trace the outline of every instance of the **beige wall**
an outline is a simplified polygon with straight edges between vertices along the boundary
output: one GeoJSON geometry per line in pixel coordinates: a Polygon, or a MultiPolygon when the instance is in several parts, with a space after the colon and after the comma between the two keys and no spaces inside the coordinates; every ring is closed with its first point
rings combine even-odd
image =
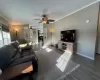
{"type": "Polygon", "coordinates": [[[53,44],[53,36],[51,36],[55,34],[50,32],[50,28],[54,27],[52,23],[48,24],[44,24],[43,26],[43,32],[44,38],[46,34],[47,36],[47,37],[45,41],[44,40],[44,45],[48,46],[49,45],[53,44]],[[44,28],[47,28],[47,35],[44,30],[46,30],[44,28]]]}
{"type": "Polygon", "coordinates": [[[9,26],[9,25],[8,21],[4,19],[4,18],[0,16],[0,24],[5,24],[3,25],[9,26]]]}
{"type": "Polygon", "coordinates": [[[13,41],[15,41],[16,39],[20,40],[18,39],[25,39],[24,28],[27,27],[28,29],[29,25],[27,24],[25,25],[13,25],[10,27],[11,39],[13,41]],[[17,30],[17,38],[16,35],[16,28],[17,30]]]}
{"type": "Polygon", "coordinates": [[[83,56],[87,57],[91,59],[94,59],[95,53],[96,38],[97,34],[97,25],[98,17],[99,3],[96,3],[92,5],[77,12],[62,19],[56,22],[55,23],[55,45],[60,39],[60,32],[64,30],[75,29],[77,30],[77,53],[83,56]],[[90,22],[88,23],[86,23],[86,20],[90,20],[90,22]]]}

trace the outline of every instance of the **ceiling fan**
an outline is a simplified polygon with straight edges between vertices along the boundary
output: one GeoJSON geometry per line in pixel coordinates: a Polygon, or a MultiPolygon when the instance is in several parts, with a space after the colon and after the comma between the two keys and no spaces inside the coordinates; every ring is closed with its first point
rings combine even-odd
{"type": "Polygon", "coordinates": [[[43,14],[40,16],[38,16],[40,17],[33,20],[38,20],[40,22],[38,23],[48,24],[54,22],[56,20],[50,19],[48,18],[48,14],[46,14],[46,11],[43,11],[43,14]]]}

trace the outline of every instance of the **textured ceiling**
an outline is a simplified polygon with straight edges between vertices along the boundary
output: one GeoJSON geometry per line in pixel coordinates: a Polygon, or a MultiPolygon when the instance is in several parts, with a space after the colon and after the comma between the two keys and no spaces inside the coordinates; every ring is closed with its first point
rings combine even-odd
{"type": "Polygon", "coordinates": [[[43,10],[47,10],[48,15],[49,13],[49,18],[51,18],[57,20],[58,20],[68,14],[87,5],[97,0],[0,0],[0,12],[11,22],[9,23],[16,24],[33,24],[35,27],[38,23],[38,21],[35,21],[34,18],[38,18],[36,17],[40,16],[36,14],[42,14],[43,12],[43,10]]]}

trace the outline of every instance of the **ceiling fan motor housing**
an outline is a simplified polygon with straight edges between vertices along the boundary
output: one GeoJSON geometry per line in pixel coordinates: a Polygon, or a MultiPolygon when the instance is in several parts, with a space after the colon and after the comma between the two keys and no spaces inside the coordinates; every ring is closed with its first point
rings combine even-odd
{"type": "Polygon", "coordinates": [[[42,21],[47,21],[48,19],[46,15],[43,15],[42,21]]]}

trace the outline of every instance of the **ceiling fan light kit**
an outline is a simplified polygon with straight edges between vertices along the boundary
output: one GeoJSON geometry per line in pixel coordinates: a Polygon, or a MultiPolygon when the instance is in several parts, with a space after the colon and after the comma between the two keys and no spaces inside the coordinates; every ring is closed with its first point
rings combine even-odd
{"type": "Polygon", "coordinates": [[[39,23],[47,24],[52,23],[56,20],[50,19],[49,19],[47,14],[44,14],[40,17],[42,18],[34,19],[35,20],[39,20],[39,23]]]}
{"type": "Polygon", "coordinates": [[[46,24],[48,19],[46,15],[43,15],[42,22],[44,24],[46,24]]]}
{"type": "Polygon", "coordinates": [[[46,21],[42,21],[43,24],[46,24],[48,22],[46,21]]]}

